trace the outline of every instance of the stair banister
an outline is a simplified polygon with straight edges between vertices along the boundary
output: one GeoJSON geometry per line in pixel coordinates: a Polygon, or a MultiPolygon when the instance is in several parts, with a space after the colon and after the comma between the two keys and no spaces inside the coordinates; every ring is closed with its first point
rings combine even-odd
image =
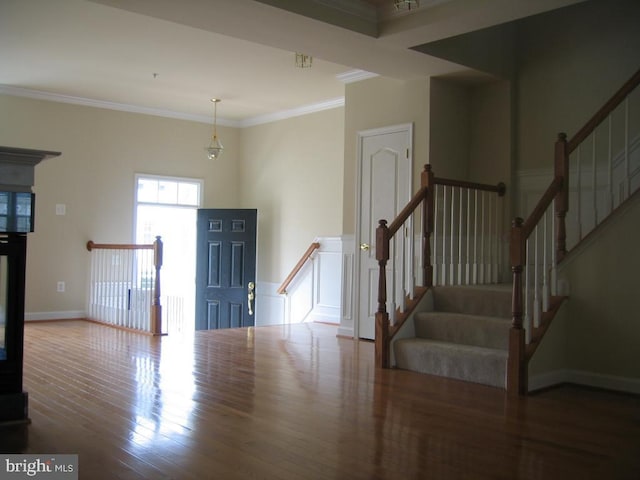
{"type": "Polygon", "coordinates": [[[594,115],[569,141],[567,145],[567,150],[569,154],[571,153],[610,115],[613,110],[619,106],[640,83],[640,68],[594,115]]]}
{"type": "Polygon", "coordinates": [[[375,338],[376,366],[380,368],[388,368],[390,364],[390,342],[422,297],[434,283],[434,274],[431,239],[434,230],[435,216],[435,186],[439,185],[466,189],[492,192],[501,197],[505,194],[506,188],[504,184],[490,185],[435,177],[429,165],[425,165],[421,177],[421,187],[393,221],[388,225],[386,220],[380,220],[376,232],[376,257],[379,267],[378,294],[378,306],[375,317],[375,338]],[[401,231],[403,225],[421,205],[422,223],[421,240],[422,244],[421,255],[422,286],[416,286],[413,292],[408,293],[406,298],[400,299],[405,303],[394,312],[394,320],[391,326],[390,313],[387,309],[387,288],[386,271],[391,252],[390,243],[395,234],[401,231]]]}
{"type": "Polygon", "coordinates": [[[523,326],[523,309],[522,278],[523,266],[525,262],[525,250],[523,226],[523,218],[516,218],[513,222],[510,237],[510,258],[513,276],[512,306],[513,318],[509,338],[509,351],[507,367],[507,390],[514,394],[524,394],[527,390],[527,376],[523,370],[525,363],[525,332],[523,326]]]}
{"type": "MultiPolygon", "coordinates": [[[[566,217],[569,210],[569,156],[577,150],[577,224],[581,226],[580,209],[581,188],[580,169],[580,146],[591,136],[596,134],[596,129],[608,120],[609,161],[608,184],[611,191],[611,168],[612,145],[611,116],[616,108],[624,102],[625,110],[624,130],[625,182],[626,199],[630,196],[629,185],[629,96],[640,84],[640,70],[638,70],[568,142],[565,133],[559,134],[554,149],[554,175],[551,183],[525,222],[520,217],[514,220],[511,233],[510,256],[513,275],[513,315],[507,376],[507,388],[510,393],[527,394],[527,365],[563,300],[556,290],[555,271],[557,266],[568,254],[566,217]],[[530,288],[527,267],[529,261],[528,242],[532,234],[536,244],[538,226],[546,223],[546,214],[553,212],[555,233],[551,235],[552,257],[550,264],[551,281],[547,284],[546,278],[541,281],[537,277],[538,260],[534,260],[533,282],[534,298],[538,298],[538,290],[542,282],[546,296],[540,325],[524,321],[530,319],[531,313],[527,300],[530,288]],[[524,285],[522,279],[524,274],[526,281],[524,285]],[[527,328],[533,331],[525,334],[527,328]]],[[[593,168],[591,186],[596,192],[596,141],[594,136],[591,147],[593,168]]],[[[594,224],[598,224],[596,199],[594,194],[594,224]]],[[[577,242],[584,238],[579,226],[577,242]]],[[[609,205],[613,208],[613,198],[609,205]]],[[[619,204],[624,201],[621,195],[619,204]]],[[[548,269],[542,268],[545,275],[548,269]]]]}
{"type": "Polygon", "coordinates": [[[375,363],[378,368],[390,368],[390,360],[389,315],[386,308],[387,297],[386,276],[386,265],[389,259],[389,242],[390,236],[386,220],[380,220],[379,225],[376,230],[376,259],[379,265],[378,294],[378,307],[375,316],[375,363]]]}
{"type": "MultiPolygon", "coordinates": [[[[161,236],[157,236],[153,244],[107,244],[88,241],[86,247],[90,253],[94,250],[110,252],[106,254],[99,253],[93,254],[90,264],[90,283],[88,303],[88,319],[121,328],[148,333],[154,336],[164,335],[162,322],[161,287],[161,279],[160,275],[163,262],[163,244],[161,236]],[[140,319],[137,315],[126,316],[121,313],[127,310],[131,311],[131,290],[134,283],[140,291],[150,295],[148,307],[149,318],[140,319]],[[151,257],[144,261],[145,267],[153,268],[153,283],[151,287],[144,285],[137,285],[137,279],[127,277],[138,268],[136,251],[151,252],[151,257]],[[111,286],[107,308],[104,300],[98,293],[103,291],[101,284],[110,282],[110,276],[120,279],[126,279],[118,282],[124,284],[131,283],[126,300],[128,304],[116,301],[114,307],[114,298],[118,297],[119,291],[111,286]],[[120,312],[112,315],[111,310],[116,310],[120,312]],[[121,254],[124,260],[119,260],[121,254]]],[[[125,299],[125,295],[120,295],[121,299],[125,299]]]]}
{"type": "Polygon", "coordinates": [[[567,145],[567,137],[565,133],[560,133],[555,144],[554,167],[554,181],[560,181],[559,191],[555,199],[556,231],[557,244],[556,247],[556,262],[560,262],[565,256],[567,251],[566,244],[566,215],[569,208],[569,155],[567,145]]]}

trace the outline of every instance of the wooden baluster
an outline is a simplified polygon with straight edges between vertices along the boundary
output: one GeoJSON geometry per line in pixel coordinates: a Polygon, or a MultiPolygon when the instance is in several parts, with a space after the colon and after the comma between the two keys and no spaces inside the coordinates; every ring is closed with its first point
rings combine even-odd
{"type": "Polygon", "coordinates": [[[375,317],[375,363],[377,368],[390,368],[390,348],[389,327],[390,329],[389,315],[386,308],[387,293],[386,280],[386,265],[389,258],[389,232],[386,220],[380,220],[379,225],[376,230],[376,259],[379,264],[378,303],[378,308],[375,317]]]}
{"type": "Polygon", "coordinates": [[[559,133],[555,146],[555,157],[554,174],[556,179],[562,179],[562,189],[555,198],[556,230],[557,238],[556,242],[557,262],[561,262],[567,252],[566,247],[566,224],[565,219],[569,206],[569,164],[567,144],[567,138],[565,133],[559,133]]]}
{"type": "Polygon", "coordinates": [[[434,175],[430,165],[426,164],[421,175],[421,186],[427,188],[426,199],[422,202],[423,250],[423,285],[429,287],[433,285],[433,267],[431,255],[431,236],[434,229],[434,218],[435,214],[434,203],[435,188],[434,175]]]}
{"type": "Polygon", "coordinates": [[[154,255],[155,277],[155,281],[152,304],[151,319],[151,333],[155,336],[162,335],[162,308],[160,299],[161,293],[161,284],[160,275],[163,259],[163,244],[160,236],[156,236],[156,239],[154,243],[154,255]]]}
{"type": "Polygon", "coordinates": [[[513,316],[509,339],[509,350],[507,370],[507,392],[512,395],[523,395],[527,393],[527,377],[525,355],[525,333],[522,325],[523,321],[522,275],[525,251],[524,240],[522,234],[523,219],[518,217],[513,222],[511,231],[510,248],[510,258],[513,275],[513,285],[512,310],[513,316]]]}

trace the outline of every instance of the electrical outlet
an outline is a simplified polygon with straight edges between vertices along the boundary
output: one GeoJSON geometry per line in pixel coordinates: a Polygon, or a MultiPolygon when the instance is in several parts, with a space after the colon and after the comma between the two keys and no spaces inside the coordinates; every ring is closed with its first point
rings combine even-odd
{"type": "Polygon", "coordinates": [[[57,284],[57,292],[58,292],[62,293],[66,291],[65,290],[66,286],[64,281],[58,281],[57,284]]]}

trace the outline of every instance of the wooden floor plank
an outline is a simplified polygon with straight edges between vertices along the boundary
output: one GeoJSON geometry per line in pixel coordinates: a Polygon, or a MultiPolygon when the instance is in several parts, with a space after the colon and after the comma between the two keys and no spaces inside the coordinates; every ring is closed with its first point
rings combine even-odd
{"type": "Polygon", "coordinates": [[[402,371],[374,369],[373,344],[336,337],[336,326],[309,324],[200,332],[188,336],[149,337],[80,321],[29,323],[25,330],[25,390],[29,392],[31,425],[0,429],[0,451],[32,453],[77,453],[80,460],[80,479],[378,479],[433,478],[506,479],[640,479],[640,400],[635,397],[569,386],[514,400],[499,389],[402,371]]]}

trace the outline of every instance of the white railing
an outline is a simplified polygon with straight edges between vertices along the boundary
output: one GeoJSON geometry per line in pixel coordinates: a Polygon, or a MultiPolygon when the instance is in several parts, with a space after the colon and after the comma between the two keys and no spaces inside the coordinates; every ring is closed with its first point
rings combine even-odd
{"type": "Polygon", "coordinates": [[[122,244],[97,244],[91,241],[86,245],[91,254],[89,277],[89,289],[87,303],[87,319],[119,327],[159,335],[162,330],[162,312],[160,302],[160,268],[162,264],[162,243],[160,237],[152,244],[144,245],[122,244]]]}
{"type": "Polygon", "coordinates": [[[505,263],[503,239],[506,228],[504,224],[504,203],[502,194],[482,189],[440,184],[436,183],[434,195],[434,225],[432,245],[433,272],[433,285],[467,285],[501,283],[505,263]]]}
{"type": "Polygon", "coordinates": [[[513,275],[513,322],[511,330],[507,380],[507,389],[513,393],[525,394],[527,390],[527,363],[534,353],[553,315],[544,316],[545,312],[557,309],[562,302],[556,279],[556,265],[582,240],[637,190],[640,183],[640,94],[637,90],[640,80],[640,69],[614,95],[568,142],[565,133],[560,134],[555,146],[554,178],[542,197],[527,219],[516,218],[513,223],[510,242],[510,258],[513,275]]]}
{"type": "Polygon", "coordinates": [[[554,240],[556,236],[555,215],[555,201],[544,212],[540,220],[534,227],[532,232],[525,242],[525,259],[523,301],[523,326],[525,330],[525,343],[530,344],[533,327],[540,327],[543,313],[548,312],[551,306],[550,299],[557,294],[557,286],[556,273],[557,257],[554,240]]]}
{"type": "Polygon", "coordinates": [[[631,112],[640,112],[640,93],[633,92],[612,112],[581,142],[575,147],[569,158],[570,166],[570,203],[572,207],[567,218],[567,246],[569,250],[574,247],[640,187],[640,126],[637,119],[632,123],[631,112]]]}

